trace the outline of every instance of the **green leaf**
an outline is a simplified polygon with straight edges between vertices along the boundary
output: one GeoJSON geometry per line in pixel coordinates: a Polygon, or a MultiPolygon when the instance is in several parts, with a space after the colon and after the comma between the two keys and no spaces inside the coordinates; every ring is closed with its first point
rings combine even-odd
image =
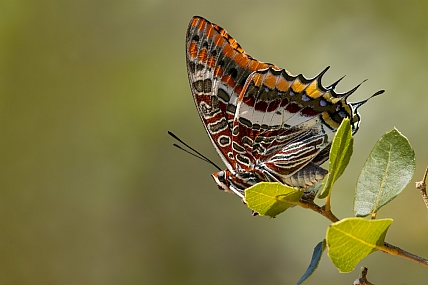
{"type": "Polygon", "coordinates": [[[359,262],[369,254],[377,250],[379,246],[383,246],[386,233],[393,220],[392,219],[366,220],[362,218],[346,218],[329,226],[327,230],[326,241],[327,239],[328,254],[334,265],[338,268],[340,272],[349,272],[353,270],[359,262]]]}
{"type": "Polygon", "coordinates": [[[397,196],[408,184],[413,176],[415,168],[415,154],[407,139],[395,128],[387,133],[378,141],[367,159],[357,182],[354,205],[354,211],[356,216],[366,216],[370,214],[374,215],[379,209],[397,196]]]}
{"type": "Polygon", "coordinates": [[[325,198],[331,191],[332,187],[335,182],[343,173],[349,162],[353,152],[353,143],[352,130],[349,119],[347,118],[342,121],[342,122],[335,134],[330,151],[329,160],[329,173],[324,183],[324,186],[322,190],[319,195],[319,198],[325,198]]]}
{"type": "Polygon", "coordinates": [[[295,284],[298,285],[302,284],[305,280],[309,278],[317,268],[320,261],[323,253],[326,247],[326,241],[324,238],[324,240],[318,243],[314,249],[311,261],[306,271],[299,281],[295,284]]]}
{"type": "Polygon", "coordinates": [[[256,211],[259,215],[266,216],[274,217],[288,209],[290,207],[296,204],[300,199],[304,193],[304,192],[291,187],[285,186],[279,183],[265,182],[261,182],[245,190],[245,201],[250,209],[256,211]]]}

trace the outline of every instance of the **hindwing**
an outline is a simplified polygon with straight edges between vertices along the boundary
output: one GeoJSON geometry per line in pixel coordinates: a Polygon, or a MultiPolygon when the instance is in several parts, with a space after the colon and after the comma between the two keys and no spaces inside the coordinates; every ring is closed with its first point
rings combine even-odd
{"type": "Polygon", "coordinates": [[[283,69],[270,67],[254,72],[250,75],[239,97],[232,132],[232,147],[236,163],[236,168],[245,171],[261,171],[266,179],[300,187],[310,186],[322,179],[327,171],[317,166],[328,158],[328,152],[335,132],[344,117],[354,117],[353,109],[348,106],[346,99],[338,97],[334,90],[323,87],[321,83],[321,78],[328,68],[312,79],[307,79],[303,75],[293,76],[283,69]],[[311,171],[318,178],[296,183],[290,182],[291,177],[299,171],[307,172],[309,168],[305,168],[308,164],[311,171]]]}

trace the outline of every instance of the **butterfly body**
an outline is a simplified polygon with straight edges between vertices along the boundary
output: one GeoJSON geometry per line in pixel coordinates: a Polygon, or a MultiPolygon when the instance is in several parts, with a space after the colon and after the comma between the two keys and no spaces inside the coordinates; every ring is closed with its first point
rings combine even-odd
{"type": "Polygon", "coordinates": [[[219,188],[241,196],[246,188],[263,181],[276,182],[303,189],[313,186],[320,182],[328,172],[319,166],[328,159],[330,146],[335,133],[344,117],[350,117],[354,135],[359,128],[360,116],[357,110],[365,101],[357,103],[348,103],[347,99],[359,86],[345,93],[337,93],[334,88],[340,80],[325,88],[321,83],[321,79],[327,68],[314,78],[308,79],[302,75],[293,76],[287,71],[272,64],[261,62],[246,54],[239,44],[222,28],[201,17],[195,16],[189,24],[186,40],[186,58],[189,80],[193,96],[199,115],[212,142],[227,168],[212,175],[219,188]]]}

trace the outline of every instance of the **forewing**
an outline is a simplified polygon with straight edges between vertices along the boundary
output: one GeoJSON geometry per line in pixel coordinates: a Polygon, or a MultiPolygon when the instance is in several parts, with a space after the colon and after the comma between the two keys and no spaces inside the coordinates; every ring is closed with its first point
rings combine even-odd
{"type": "Polygon", "coordinates": [[[235,114],[238,97],[249,75],[254,71],[268,67],[270,64],[259,62],[244,52],[240,46],[225,30],[201,17],[195,16],[191,21],[187,30],[186,43],[186,60],[189,80],[194,100],[199,114],[214,146],[228,168],[232,170],[235,164],[231,146],[231,130],[235,114]]]}

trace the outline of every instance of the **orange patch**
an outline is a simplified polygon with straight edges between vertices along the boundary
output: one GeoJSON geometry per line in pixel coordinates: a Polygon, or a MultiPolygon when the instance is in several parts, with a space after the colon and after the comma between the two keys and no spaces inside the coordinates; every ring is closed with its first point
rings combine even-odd
{"type": "Polygon", "coordinates": [[[208,25],[206,33],[209,38],[212,38],[214,34],[214,29],[212,25],[208,25]]]}
{"type": "Polygon", "coordinates": [[[198,59],[200,62],[204,62],[204,64],[207,60],[207,51],[205,48],[201,50],[198,55],[198,59]]]}
{"type": "Polygon", "coordinates": [[[305,89],[306,85],[301,83],[298,78],[293,82],[292,87],[293,91],[297,93],[299,93],[305,89]]]}
{"type": "Polygon", "coordinates": [[[310,97],[315,99],[323,95],[323,94],[318,88],[317,81],[313,81],[306,89],[306,94],[310,97]]]}
{"type": "Polygon", "coordinates": [[[193,21],[189,24],[193,27],[196,26],[197,23],[199,19],[198,17],[195,17],[191,20],[193,21]]]}
{"type": "Polygon", "coordinates": [[[245,54],[245,51],[241,48],[239,44],[234,38],[227,34],[225,36],[228,40],[228,41],[233,48],[237,50],[241,53],[245,54]]]}
{"type": "Polygon", "coordinates": [[[259,63],[257,60],[252,59],[248,67],[248,69],[252,71],[256,71],[259,63]]]}
{"type": "Polygon", "coordinates": [[[272,74],[271,73],[267,73],[265,76],[264,81],[264,83],[268,88],[273,89],[275,87],[277,79],[277,77],[276,77],[272,74]]]}
{"type": "Polygon", "coordinates": [[[328,92],[324,93],[322,97],[328,101],[331,102],[331,98],[333,98],[329,92],[331,91],[326,91],[328,92]]]}
{"type": "Polygon", "coordinates": [[[215,69],[214,74],[214,76],[219,77],[221,77],[223,73],[223,69],[219,66],[215,69]]]}
{"type": "Polygon", "coordinates": [[[323,112],[322,117],[325,123],[331,127],[331,128],[336,129],[340,126],[340,124],[336,122],[332,119],[328,113],[329,112],[323,112]]]}
{"type": "Polygon", "coordinates": [[[224,37],[222,35],[218,34],[215,36],[214,43],[216,46],[220,46],[220,47],[222,46],[224,41],[224,37]]]}
{"type": "Polygon", "coordinates": [[[200,21],[198,25],[198,29],[202,31],[206,28],[205,27],[206,21],[204,19],[200,19],[200,21]]]}
{"type": "Polygon", "coordinates": [[[192,58],[194,58],[198,55],[197,54],[198,49],[196,43],[192,42],[191,42],[188,49],[189,56],[192,58]]]}
{"type": "Polygon", "coordinates": [[[258,62],[257,70],[262,69],[264,69],[268,67],[269,65],[265,63],[261,62],[258,62]]]}
{"type": "Polygon", "coordinates": [[[248,64],[250,60],[246,55],[238,53],[238,54],[235,55],[234,59],[237,64],[242,67],[246,67],[248,64]]]}
{"type": "Polygon", "coordinates": [[[223,76],[221,80],[225,83],[233,88],[234,88],[236,84],[232,77],[229,75],[225,76],[223,76]]]}
{"type": "Polygon", "coordinates": [[[230,37],[228,40],[228,42],[233,46],[231,47],[237,48],[238,46],[238,44],[234,38],[230,37]]]}
{"type": "Polygon", "coordinates": [[[282,92],[286,92],[289,88],[290,86],[290,82],[289,82],[283,77],[281,75],[276,85],[277,89],[282,92]]]}
{"type": "Polygon", "coordinates": [[[213,68],[215,67],[215,63],[216,63],[215,57],[211,56],[208,60],[207,62],[208,66],[211,66],[209,67],[213,68]]]}
{"type": "Polygon", "coordinates": [[[220,33],[227,38],[229,37],[228,33],[222,28],[219,27],[220,33]]]}
{"type": "Polygon", "coordinates": [[[255,73],[252,79],[253,83],[254,81],[255,86],[260,86],[262,84],[263,80],[263,79],[262,75],[257,73],[256,75],[255,73]]]}
{"type": "Polygon", "coordinates": [[[240,85],[239,85],[234,88],[234,92],[237,94],[240,94],[242,90],[242,86],[240,85]]]}
{"type": "Polygon", "coordinates": [[[235,52],[231,45],[227,44],[223,47],[223,52],[226,57],[230,57],[229,58],[233,56],[235,52]]]}

